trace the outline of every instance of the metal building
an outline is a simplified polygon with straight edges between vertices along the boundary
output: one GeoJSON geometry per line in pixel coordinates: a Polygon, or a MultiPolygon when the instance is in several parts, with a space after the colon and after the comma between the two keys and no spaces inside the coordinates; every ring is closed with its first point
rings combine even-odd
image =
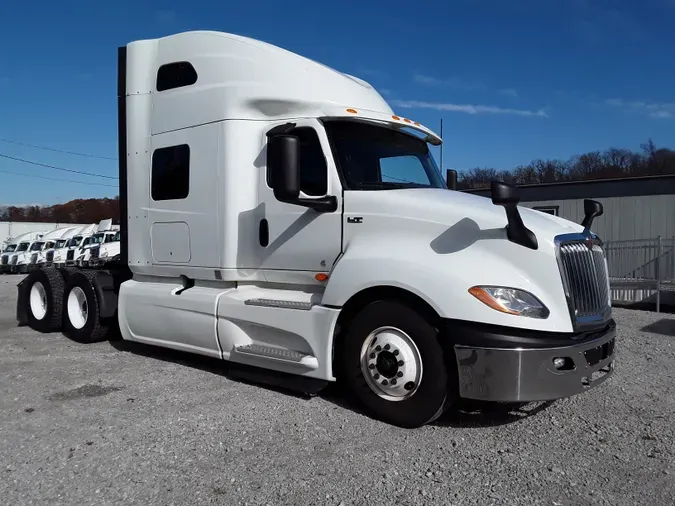
{"type": "MultiPolygon", "coordinates": [[[[521,205],[553,214],[580,223],[584,218],[583,199],[593,199],[603,203],[604,214],[593,222],[593,230],[605,241],[646,240],[658,237],[667,238],[675,238],[675,174],[669,175],[589,181],[582,181],[527,185],[520,185],[521,205]]],[[[468,193],[489,197],[491,191],[487,188],[463,190],[468,193]]]]}
{"type": "MultiPolygon", "coordinates": [[[[658,311],[662,302],[675,305],[675,174],[668,175],[527,185],[520,186],[521,205],[559,216],[580,224],[584,217],[583,204],[584,199],[592,199],[603,203],[604,214],[594,220],[592,228],[601,238],[605,244],[610,272],[613,299],[617,302],[638,303],[642,302],[655,303],[658,311]]],[[[490,188],[461,190],[465,192],[490,197],[490,188]]]]}

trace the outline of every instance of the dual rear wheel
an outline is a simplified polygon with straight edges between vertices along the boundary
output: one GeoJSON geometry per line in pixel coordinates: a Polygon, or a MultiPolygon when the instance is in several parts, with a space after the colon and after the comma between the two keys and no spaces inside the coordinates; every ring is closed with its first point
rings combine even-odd
{"type": "Polygon", "coordinates": [[[106,340],[109,330],[109,323],[100,318],[98,297],[94,288],[94,282],[97,272],[68,268],[62,270],[54,268],[44,268],[33,271],[26,280],[27,286],[24,294],[28,325],[35,330],[46,333],[60,331],[67,337],[77,342],[90,343],[106,340]]]}

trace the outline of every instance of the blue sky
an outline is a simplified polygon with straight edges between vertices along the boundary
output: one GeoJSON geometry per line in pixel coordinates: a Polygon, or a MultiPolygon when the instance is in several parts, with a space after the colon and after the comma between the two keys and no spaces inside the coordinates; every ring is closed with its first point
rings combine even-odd
{"type": "MultiPolygon", "coordinates": [[[[436,0],[419,3],[401,0],[344,0],[337,2],[259,0],[252,2],[141,0],[108,2],[77,0],[27,1],[3,1],[0,35],[0,138],[59,149],[116,158],[116,47],[134,39],[156,37],[191,29],[221,30],[266,40],[373,83],[398,112],[437,130],[442,117],[444,126],[444,168],[468,169],[479,165],[509,169],[537,158],[566,158],[577,153],[614,146],[636,149],[650,137],[659,146],[675,147],[675,31],[675,0],[436,0]]],[[[0,172],[0,204],[52,204],[76,198],[114,196],[116,188],[25,177],[0,172]]],[[[0,141],[0,155],[116,177],[116,161],[73,156],[0,141]]],[[[61,172],[0,157],[0,170],[96,184],[115,184],[114,180],[61,172]]]]}

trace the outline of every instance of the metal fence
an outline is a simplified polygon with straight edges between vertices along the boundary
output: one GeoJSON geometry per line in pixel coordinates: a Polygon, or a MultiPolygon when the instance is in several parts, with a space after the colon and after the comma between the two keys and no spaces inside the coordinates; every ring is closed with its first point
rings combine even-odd
{"type": "Polygon", "coordinates": [[[609,241],[605,244],[613,299],[631,302],[640,302],[655,297],[657,313],[661,310],[661,291],[675,291],[675,238],[666,239],[659,236],[658,238],[639,240],[609,241]]]}

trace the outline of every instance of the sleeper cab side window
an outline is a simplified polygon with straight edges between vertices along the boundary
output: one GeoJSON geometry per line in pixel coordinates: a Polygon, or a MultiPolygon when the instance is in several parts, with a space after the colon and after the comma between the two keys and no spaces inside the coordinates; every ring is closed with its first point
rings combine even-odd
{"type": "Polygon", "coordinates": [[[188,86],[196,83],[198,78],[197,73],[193,66],[188,62],[182,61],[162,65],[158,68],[156,83],[156,88],[158,92],[188,86]]]}
{"type": "MultiPolygon", "coordinates": [[[[298,137],[299,141],[299,152],[298,167],[300,178],[300,188],[303,193],[310,196],[324,196],[328,190],[328,185],[327,162],[316,131],[310,127],[299,127],[287,132],[291,135],[298,137]]],[[[271,188],[271,174],[267,170],[267,183],[271,188]]]]}
{"type": "Polygon", "coordinates": [[[151,196],[153,201],[175,200],[184,199],[188,196],[189,192],[190,158],[190,147],[186,144],[171,146],[157,149],[153,152],[152,159],[151,188],[151,196]]]}

